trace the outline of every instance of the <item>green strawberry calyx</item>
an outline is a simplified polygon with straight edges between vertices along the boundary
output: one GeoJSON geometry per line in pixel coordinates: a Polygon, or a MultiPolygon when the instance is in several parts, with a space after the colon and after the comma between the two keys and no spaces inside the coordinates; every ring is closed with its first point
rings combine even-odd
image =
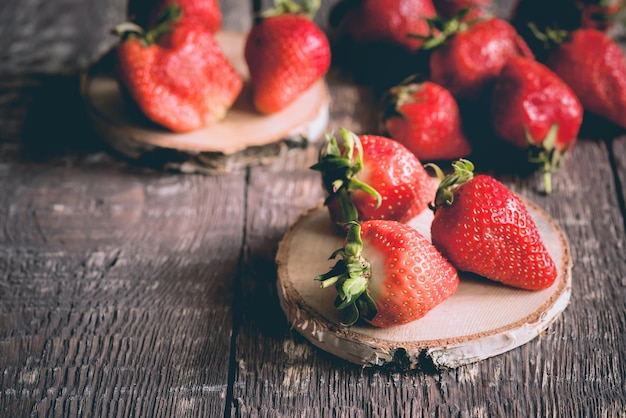
{"type": "Polygon", "coordinates": [[[345,246],[333,252],[329,259],[340,258],[327,273],[316,276],[315,280],[320,281],[323,289],[334,285],[338,295],[335,301],[335,308],[342,310],[346,313],[345,321],[341,324],[347,327],[352,326],[361,316],[369,320],[373,319],[378,311],[378,307],[368,291],[368,285],[371,274],[371,265],[362,255],[363,243],[360,236],[361,232],[361,227],[359,223],[354,221],[347,224],[348,229],[345,246]]]}
{"type": "Polygon", "coordinates": [[[405,105],[417,102],[414,95],[419,91],[425,87],[419,75],[415,74],[415,75],[410,76],[398,84],[388,89],[384,97],[383,114],[383,119],[385,120],[392,117],[404,117],[403,113],[399,110],[405,105]]]}
{"type": "Polygon", "coordinates": [[[435,212],[437,208],[444,205],[449,206],[454,202],[454,191],[456,188],[472,179],[474,175],[474,164],[470,161],[466,159],[460,159],[452,163],[453,171],[451,174],[446,175],[437,165],[430,163],[424,165],[424,167],[433,169],[440,182],[436,192],[435,198],[433,203],[429,204],[430,209],[435,212]]]}
{"type": "Polygon", "coordinates": [[[182,15],[183,11],[181,6],[171,2],[159,15],[155,23],[154,27],[148,30],[133,22],[124,22],[117,25],[113,30],[113,34],[119,37],[124,41],[131,39],[137,39],[141,41],[143,45],[148,46],[155,44],[160,36],[173,31],[175,22],[179,20],[182,15]]]}
{"type": "Polygon", "coordinates": [[[558,124],[553,124],[548,131],[545,138],[541,141],[536,141],[530,134],[526,128],[525,133],[529,146],[529,155],[528,162],[538,164],[542,166],[543,174],[544,189],[546,194],[552,193],[552,174],[556,172],[560,167],[564,153],[567,151],[557,146],[558,124]]]}
{"type": "Polygon", "coordinates": [[[546,50],[549,50],[558,45],[568,40],[570,35],[569,31],[564,29],[560,29],[557,27],[546,27],[542,30],[533,22],[529,22],[527,25],[534,37],[541,42],[546,50]]]}
{"type": "Polygon", "coordinates": [[[304,15],[311,19],[313,19],[321,4],[321,0],[304,0],[300,3],[297,3],[292,0],[275,0],[274,7],[265,10],[259,14],[259,18],[265,18],[287,14],[295,14],[304,15]]]}
{"type": "Polygon", "coordinates": [[[474,23],[490,18],[490,15],[485,16],[469,20],[464,20],[464,18],[471,10],[471,8],[464,8],[448,19],[443,18],[439,16],[426,19],[429,29],[428,35],[410,34],[407,36],[425,41],[420,49],[427,50],[435,49],[447,41],[446,40],[461,32],[465,31],[474,23]]]}
{"type": "Polygon", "coordinates": [[[326,134],[326,146],[321,149],[317,163],[309,168],[321,172],[323,184],[328,196],[323,204],[328,205],[332,200],[337,199],[342,215],[342,223],[347,223],[353,221],[358,221],[358,212],[349,195],[358,189],[374,197],[379,208],[382,203],[382,197],[374,188],[358,179],[357,174],[363,170],[363,148],[358,136],[345,128],[340,128],[343,147],[339,145],[337,139],[331,134],[326,134]]]}

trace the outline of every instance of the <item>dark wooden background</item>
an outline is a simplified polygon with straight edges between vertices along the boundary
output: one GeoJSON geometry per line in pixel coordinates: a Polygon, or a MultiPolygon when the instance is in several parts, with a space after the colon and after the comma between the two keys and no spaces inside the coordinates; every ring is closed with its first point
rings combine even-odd
{"type": "MultiPolygon", "coordinates": [[[[109,29],[127,16],[126,0],[3,0],[0,4],[0,416],[339,417],[625,417],[626,399],[626,248],[625,231],[626,139],[622,130],[597,124],[586,130],[554,180],[554,193],[547,197],[537,192],[539,176],[504,173],[498,177],[516,192],[538,203],[559,222],[571,241],[574,263],[572,300],[566,311],[545,333],[522,347],[484,361],[444,372],[400,372],[379,368],[362,368],[337,359],[311,346],[300,336],[291,332],[277,301],[274,257],[279,240],[298,215],[321,200],[318,175],[307,168],[316,158],[316,149],[294,150],[273,163],[217,176],[176,174],[131,163],[114,152],[91,131],[81,107],[77,75],[116,43],[109,29]]],[[[332,94],[330,131],[342,126],[364,134],[376,131],[372,89],[353,83],[331,70],[328,79],[332,94]]],[[[251,25],[251,0],[222,0],[225,28],[244,31],[251,25]]],[[[317,20],[323,27],[332,2],[324,1],[317,20]]],[[[499,1],[496,10],[506,17],[511,1],[499,1]]]]}

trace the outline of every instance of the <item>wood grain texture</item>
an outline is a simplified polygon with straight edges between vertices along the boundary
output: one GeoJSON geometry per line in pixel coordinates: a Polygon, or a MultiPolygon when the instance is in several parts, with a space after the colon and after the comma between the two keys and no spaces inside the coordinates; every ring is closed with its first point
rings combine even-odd
{"type": "MultiPolygon", "coordinates": [[[[121,416],[194,416],[200,411],[209,416],[222,415],[225,401],[229,351],[232,315],[232,278],[236,275],[243,233],[243,213],[232,209],[242,207],[243,193],[241,175],[222,177],[189,176],[185,177],[124,173],[90,167],[44,171],[28,165],[14,167],[21,171],[6,174],[15,188],[3,191],[2,207],[23,207],[29,211],[10,211],[1,235],[2,273],[0,283],[3,297],[0,312],[0,367],[5,371],[0,378],[0,409],[12,416],[20,416],[19,411],[55,411],[55,415],[79,416],[85,414],[121,416]],[[206,190],[225,195],[224,199],[207,199],[206,190]]],[[[2,185],[9,183],[3,173],[2,185]]]]}
{"type": "MultiPolygon", "coordinates": [[[[498,172],[498,177],[516,192],[537,203],[559,223],[570,240],[574,262],[572,304],[542,336],[506,354],[449,371],[409,373],[351,365],[317,349],[289,328],[276,298],[274,253],[283,234],[301,212],[319,203],[322,196],[318,175],[307,168],[316,159],[316,149],[294,150],[273,163],[220,176],[183,175],[137,168],[112,151],[88,128],[81,110],[76,70],[109,45],[108,25],[124,15],[126,5],[116,0],[47,2],[10,0],[0,3],[0,256],[0,416],[277,417],[625,417],[626,274],[625,245],[626,143],[622,131],[600,129],[603,125],[591,123],[554,178],[554,194],[544,197],[539,191],[540,176],[498,172]]],[[[330,130],[343,126],[358,132],[375,132],[377,125],[372,89],[352,84],[339,70],[330,73],[332,96],[330,130]]],[[[221,0],[227,26],[238,31],[251,25],[251,0],[221,0]]],[[[514,2],[502,0],[497,7],[504,11],[514,2]]],[[[322,1],[322,15],[334,2],[322,1]]]]}

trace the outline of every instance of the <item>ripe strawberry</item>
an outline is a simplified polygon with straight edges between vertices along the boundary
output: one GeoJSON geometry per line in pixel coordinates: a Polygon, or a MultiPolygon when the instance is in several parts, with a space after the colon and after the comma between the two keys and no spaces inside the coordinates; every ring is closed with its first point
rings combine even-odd
{"type": "Polygon", "coordinates": [[[491,0],[433,0],[433,2],[438,14],[443,17],[449,19],[454,17],[464,10],[469,9],[469,13],[464,17],[467,19],[473,19],[487,14],[492,5],[493,1],[491,0]]]}
{"type": "Polygon", "coordinates": [[[154,24],[158,24],[158,19],[168,7],[173,4],[177,5],[182,9],[182,14],[179,20],[179,24],[191,23],[195,25],[203,26],[212,33],[216,33],[222,26],[222,15],[220,6],[218,0],[158,0],[152,10],[150,21],[154,24]]]}
{"type": "Polygon", "coordinates": [[[117,48],[117,69],[118,79],[144,114],[154,122],[176,132],[190,131],[223,119],[244,85],[242,79],[222,53],[220,46],[205,28],[190,23],[173,25],[180,14],[180,8],[172,6],[167,9],[167,16],[160,21],[160,25],[148,31],[144,31],[141,27],[130,23],[122,24],[116,28],[116,33],[123,39],[117,48]]]}
{"type": "Polygon", "coordinates": [[[350,221],[377,219],[383,219],[407,222],[424,210],[432,199],[436,186],[414,154],[398,142],[386,137],[371,135],[358,136],[342,127],[341,132],[343,143],[341,147],[332,135],[327,136],[327,147],[322,150],[317,164],[313,165],[311,169],[320,171],[327,198],[325,203],[334,222],[342,226],[350,221]]]}
{"type": "Polygon", "coordinates": [[[551,193],[551,173],[558,170],[563,154],[570,150],[577,139],[583,115],[582,106],[573,91],[555,74],[544,65],[536,61],[522,57],[511,57],[496,80],[491,105],[491,121],[494,132],[497,136],[521,149],[532,149],[531,161],[542,164],[545,175],[544,179],[546,192],[551,193]]]}
{"type": "Polygon", "coordinates": [[[334,252],[330,258],[342,257],[329,272],[314,278],[322,282],[322,287],[335,286],[338,296],[334,305],[339,309],[345,310],[347,315],[344,325],[351,326],[361,317],[370,324],[377,327],[389,327],[408,323],[421,318],[436,306],[453,294],[457,290],[459,279],[456,270],[435,248],[430,242],[417,231],[408,225],[394,221],[384,220],[371,220],[361,224],[353,223],[349,227],[345,247],[334,252]]]}
{"type": "Polygon", "coordinates": [[[249,70],[254,105],[259,112],[269,114],[277,112],[289,105],[325,75],[330,65],[330,45],[325,35],[317,25],[310,19],[317,9],[306,2],[301,8],[289,0],[277,0],[275,8],[267,10],[254,24],[247,37],[245,47],[245,57],[249,70]]]}
{"type": "Polygon", "coordinates": [[[448,90],[434,83],[427,81],[422,83],[410,82],[393,87],[388,91],[384,120],[385,128],[391,137],[405,146],[415,154],[420,161],[454,159],[467,156],[471,153],[472,148],[463,131],[457,102],[448,90]]]}
{"type": "Polygon", "coordinates": [[[626,127],[626,72],[626,57],[620,46],[603,32],[591,29],[579,29],[570,33],[566,40],[550,51],[546,62],[547,66],[564,80],[576,94],[585,110],[598,115],[622,127],[626,127]]]}
{"type": "Polygon", "coordinates": [[[474,100],[483,96],[508,59],[513,56],[533,57],[532,53],[522,38],[518,36],[514,28],[507,21],[494,17],[471,22],[459,21],[455,19],[443,22],[432,21],[431,25],[438,32],[425,44],[425,48],[434,48],[430,60],[430,80],[446,88],[458,99],[474,100]]]}
{"type": "Polygon", "coordinates": [[[331,13],[330,20],[331,26],[336,26],[339,32],[348,36],[352,41],[362,44],[378,43],[396,45],[400,46],[411,52],[417,52],[424,41],[410,36],[408,34],[428,35],[428,28],[427,19],[436,17],[436,12],[432,0],[342,0],[335,5],[331,13]]]}
{"type": "Polygon", "coordinates": [[[497,281],[513,287],[531,290],[539,290],[547,288],[553,284],[557,276],[557,272],[555,264],[543,243],[537,228],[524,203],[504,185],[492,177],[485,175],[473,176],[473,164],[466,160],[460,160],[454,164],[454,173],[445,178],[440,169],[436,168],[438,175],[442,181],[437,192],[434,209],[435,213],[431,228],[431,236],[434,246],[460,271],[472,272],[491,280],[497,281]]]}

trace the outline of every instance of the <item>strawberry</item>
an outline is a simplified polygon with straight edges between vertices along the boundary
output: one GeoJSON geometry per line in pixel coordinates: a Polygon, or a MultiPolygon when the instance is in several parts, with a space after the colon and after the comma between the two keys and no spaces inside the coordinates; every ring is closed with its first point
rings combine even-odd
{"type": "Polygon", "coordinates": [[[572,32],[549,53],[546,63],[548,67],[558,75],[568,84],[578,97],[585,111],[601,116],[619,126],[626,128],[626,72],[626,57],[619,44],[613,40],[603,32],[591,29],[579,29],[572,32]]]}
{"type": "Polygon", "coordinates": [[[331,12],[330,19],[331,26],[337,27],[339,32],[345,35],[355,42],[361,44],[380,43],[400,46],[411,52],[417,52],[424,41],[410,36],[408,34],[428,35],[428,28],[427,19],[436,17],[436,12],[432,0],[341,0],[336,4],[331,12]]]}
{"type": "Polygon", "coordinates": [[[433,0],[433,2],[438,14],[443,17],[449,19],[457,15],[464,10],[469,9],[469,13],[464,17],[466,18],[473,19],[487,14],[492,6],[492,0],[433,0]]]}
{"type": "Polygon", "coordinates": [[[325,203],[334,222],[340,225],[357,220],[384,219],[406,222],[425,210],[435,191],[435,185],[420,162],[413,153],[395,140],[385,137],[373,135],[358,136],[342,127],[341,132],[343,143],[341,147],[332,135],[327,135],[327,144],[320,154],[318,162],[310,168],[321,172],[322,180],[327,197],[325,203]]]}
{"type": "Polygon", "coordinates": [[[494,281],[518,288],[530,290],[539,290],[547,288],[555,282],[557,275],[556,266],[545,246],[534,222],[522,200],[513,193],[503,184],[489,175],[473,175],[473,164],[465,159],[453,163],[454,173],[446,177],[438,167],[433,166],[441,181],[435,200],[433,221],[431,225],[431,237],[433,245],[460,271],[472,272],[494,281]]]}
{"type": "Polygon", "coordinates": [[[524,41],[510,24],[504,20],[494,17],[472,21],[459,21],[458,17],[447,21],[431,21],[434,35],[423,45],[427,49],[433,49],[430,59],[430,80],[445,87],[458,99],[474,100],[483,96],[508,59],[513,56],[524,56],[532,58],[533,54],[524,41]]]}
{"type": "Polygon", "coordinates": [[[311,19],[317,6],[308,1],[301,7],[289,0],[276,0],[275,8],[266,10],[260,18],[256,20],[247,37],[245,47],[245,57],[249,70],[254,105],[260,113],[271,114],[279,111],[286,107],[299,97],[325,75],[330,65],[330,45],[324,33],[311,19]]]}
{"type": "Polygon", "coordinates": [[[583,115],[583,109],[578,99],[569,86],[543,64],[525,57],[511,57],[496,80],[491,103],[491,122],[495,135],[521,149],[532,149],[531,161],[542,164],[545,175],[544,179],[546,192],[551,193],[550,175],[558,169],[563,154],[572,148],[577,138],[583,115]]]}
{"type": "Polygon", "coordinates": [[[324,287],[335,286],[338,295],[335,302],[335,307],[346,311],[346,319],[343,324],[350,327],[361,317],[368,323],[377,327],[389,327],[408,323],[421,318],[436,306],[449,297],[457,290],[459,281],[458,275],[455,269],[435,248],[425,237],[408,225],[391,220],[372,220],[361,223],[351,223],[348,230],[345,247],[334,252],[330,258],[341,257],[329,272],[315,277],[324,287]]]}
{"type": "Polygon", "coordinates": [[[218,0],[159,0],[153,9],[151,21],[156,23],[159,16],[172,4],[176,4],[180,6],[182,10],[182,14],[179,23],[191,23],[206,27],[211,33],[215,33],[221,28],[222,22],[222,14],[218,0]]]}
{"type": "Polygon", "coordinates": [[[420,161],[454,159],[467,156],[471,153],[472,148],[463,131],[457,102],[448,90],[434,83],[427,81],[422,83],[408,82],[394,87],[389,90],[386,100],[384,123],[386,129],[390,136],[405,146],[415,154],[420,161]]]}
{"type": "Polygon", "coordinates": [[[175,132],[191,131],[223,119],[242,89],[243,83],[241,76],[235,71],[211,33],[203,27],[189,23],[174,25],[181,9],[173,5],[167,8],[165,18],[161,20],[159,25],[147,31],[132,23],[120,24],[115,31],[123,39],[117,47],[116,60],[118,79],[144,114],[151,120],[175,132]]]}

